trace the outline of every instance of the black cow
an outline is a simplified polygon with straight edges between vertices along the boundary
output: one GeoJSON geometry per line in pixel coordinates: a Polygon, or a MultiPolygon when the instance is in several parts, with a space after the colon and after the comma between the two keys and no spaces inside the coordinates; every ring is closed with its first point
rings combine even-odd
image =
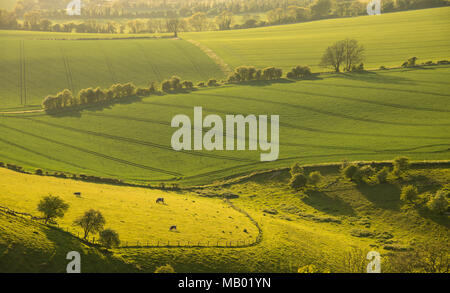
{"type": "Polygon", "coordinates": [[[156,203],[163,203],[164,204],[165,203],[164,198],[157,198],[156,203]]]}
{"type": "Polygon", "coordinates": [[[174,225],[170,227],[170,231],[177,230],[177,226],[175,225],[174,225]]]}

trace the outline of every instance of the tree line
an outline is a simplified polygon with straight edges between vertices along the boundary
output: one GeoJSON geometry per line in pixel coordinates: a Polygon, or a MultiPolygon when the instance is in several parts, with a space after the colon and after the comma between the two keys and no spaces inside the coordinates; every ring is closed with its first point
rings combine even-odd
{"type": "MultiPolygon", "coordinates": [[[[0,10],[0,28],[63,32],[98,33],[172,33],[176,36],[179,31],[206,31],[238,29],[258,27],[272,25],[294,23],[330,18],[349,17],[367,14],[366,9],[366,4],[358,0],[251,0],[213,1],[184,1],[180,2],[154,1],[139,1],[131,3],[124,1],[116,1],[109,5],[92,0],[85,0],[81,16],[73,16],[74,21],[63,23],[54,20],[61,19],[67,19],[65,8],[60,1],[50,0],[42,0],[38,6],[34,0],[19,0],[13,11],[0,10]],[[113,21],[117,18],[128,18],[128,21],[113,21]],[[236,21],[236,15],[240,15],[241,21],[236,21]]],[[[450,4],[450,0],[382,0],[382,13],[445,6],[450,4]]]]}

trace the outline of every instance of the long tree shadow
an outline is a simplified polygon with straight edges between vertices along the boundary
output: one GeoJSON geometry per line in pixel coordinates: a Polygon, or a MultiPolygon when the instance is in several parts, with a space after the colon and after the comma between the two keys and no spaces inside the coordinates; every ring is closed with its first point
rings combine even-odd
{"type": "Polygon", "coordinates": [[[70,260],[66,260],[67,253],[71,251],[78,251],[81,255],[81,268],[82,272],[130,272],[137,271],[132,266],[114,257],[109,251],[85,244],[80,240],[69,233],[63,231],[58,228],[46,227],[42,231],[44,232],[48,240],[53,243],[54,251],[51,257],[46,264],[41,267],[42,272],[55,272],[55,268],[59,272],[65,272],[66,267],[70,260]]]}
{"type": "Polygon", "coordinates": [[[316,209],[325,213],[330,214],[336,216],[352,216],[356,215],[356,214],[352,206],[344,201],[338,197],[334,196],[334,197],[328,195],[323,192],[314,190],[309,190],[305,192],[308,196],[302,199],[303,202],[316,209]]]}
{"type": "Polygon", "coordinates": [[[373,186],[365,184],[359,184],[356,188],[366,198],[377,207],[388,210],[399,211],[401,202],[400,201],[400,190],[397,186],[390,184],[381,184],[373,186]]]}
{"type": "Polygon", "coordinates": [[[449,216],[435,213],[430,211],[426,206],[419,206],[421,207],[417,207],[417,211],[421,217],[428,219],[438,224],[447,228],[448,229],[450,229],[450,221],[449,216]]]}
{"type": "Polygon", "coordinates": [[[416,83],[412,80],[404,77],[395,76],[391,75],[381,74],[377,72],[369,71],[361,71],[363,72],[340,73],[332,77],[336,78],[340,78],[368,82],[372,83],[391,84],[405,84],[412,85],[416,83]]]}

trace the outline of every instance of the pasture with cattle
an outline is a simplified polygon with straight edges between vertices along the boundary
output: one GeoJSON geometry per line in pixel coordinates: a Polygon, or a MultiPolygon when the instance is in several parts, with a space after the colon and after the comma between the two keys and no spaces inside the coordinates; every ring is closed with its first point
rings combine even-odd
{"type": "Polygon", "coordinates": [[[369,251],[381,255],[381,272],[410,273],[449,273],[450,134],[450,46],[448,1],[386,1],[379,15],[367,15],[365,1],[310,0],[274,1],[270,0],[168,1],[86,1],[80,16],[66,15],[64,8],[47,1],[10,1],[0,4],[0,272],[66,272],[68,251],[81,252],[82,272],[108,272],[247,273],[366,272],[369,251]]]}

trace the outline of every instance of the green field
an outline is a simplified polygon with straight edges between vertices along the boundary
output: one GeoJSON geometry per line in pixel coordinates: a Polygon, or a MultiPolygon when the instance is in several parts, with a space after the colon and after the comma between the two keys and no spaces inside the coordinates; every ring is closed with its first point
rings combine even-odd
{"type": "Polygon", "coordinates": [[[248,171],[288,165],[295,161],[306,163],[335,162],[345,160],[387,160],[403,154],[417,160],[449,159],[450,131],[448,81],[450,74],[450,66],[433,66],[428,68],[403,69],[351,74],[323,75],[314,80],[219,87],[199,90],[191,93],[156,96],[139,99],[130,104],[112,106],[107,108],[96,107],[82,111],[52,116],[43,113],[29,114],[5,114],[0,117],[1,136],[0,141],[0,155],[5,162],[12,163],[31,169],[41,168],[47,171],[61,171],[118,178],[133,182],[145,183],[180,178],[187,184],[206,183],[219,178],[248,171]],[[208,114],[259,114],[280,115],[280,153],[278,161],[261,163],[259,159],[260,151],[208,151],[175,152],[170,145],[171,137],[175,129],[170,127],[171,118],[178,114],[193,115],[193,106],[203,106],[204,116],[208,114]]]}
{"type": "Polygon", "coordinates": [[[424,61],[450,59],[450,17],[449,19],[450,7],[384,14],[377,16],[365,16],[342,19],[334,19],[310,22],[291,25],[284,25],[253,29],[215,32],[193,33],[185,33],[180,37],[198,41],[213,50],[231,66],[252,65],[260,67],[271,66],[277,66],[289,71],[295,64],[308,65],[315,70],[325,70],[318,67],[323,51],[334,42],[348,37],[358,40],[366,47],[366,57],[365,64],[367,68],[377,68],[381,66],[399,66],[408,58],[415,56],[424,61]]]}
{"type": "MultiPolygon", "coordinates": [[[[185,192],[178,194],[141,189],[110,186],[22,174],[0,168],[0,204],[39,216],[34,207],[40,198],[50,192],[63,198],[71,204],[67,215],[59,222],[64,231],[46,227],[28,219],[23,219],[0,212],[0,271],[15,272],[64,272],[66,264],[65,255],[68,251],[76,250],[82,253],[82,272],[89,272],[152,272],[160,265],[171,264],[177,272],[296,272],[299,267],[313,264],[322,271],[341,272],[365,272],[366,262],[356,271],[345,264],[345,256],[355,248],[365,254],[372,249],[382,254],[382,272],[393,272],[401,268],[389,266],[388,255],[430,241],[448,251],[449,237],[448,231],[449,223],[448,216],[431,214],[421,203],[405,203],[399,200],[400,186],[414,182],[422,193],[435,190],[450,182],[448,166],[430,166],[411,169],[407,179],[373,186],[362,184],[356,185],[344,179],[330,187],[326,187],[340,176],[336,167],[318,167],[325,176],[320,188],[297,193],[287,186],[289,174],[286,169],[250,177],[233,184],[200,190],[202,194],[217,195],[229,193],[240,196],[230,202],[248,213],[262,228],[262,240],[258,245],[242,248],[227,247],[117,248],[107,253],[81,243],[64,232],[69,225],[71,233],[76,236],[78,230],[70,225],[73,216],[89,208],[99,209],[106,216],[107,226],[118,230],[123,241],[141,232],[144,226],[151,243],[162,238],[175,242],[181,238],[204,241],[203,235],[207,232],[211,237],[221,234],[230,240],[238,236],[243,227],[249,230],[248,237],[256,235],[247,218],[241,218],[233,211],[223,207],[220,199],[199,197],[197,193],[185,192]],[[179,226],[179,233],[168,232],[165,225],[176,221],[179,226]],[[164,196],[167,200],[167,206],[153,204],[155,196],[164,196]],[[76,190],[83,192],[82,198],[77,198],[71,193],[76,190]],[[196,201],[191,203],[185,202],[184,197],[196,201]],[[180,204],[185,205],[189,211],[185,211],[180,204]],[[225,220],[229,223],[224,228],[225,220]]],[[[145,246],[145,239],[139,238],[141,245],[145,246]]]]}
{"type": "Polygon", "coordinates": [[[111,35],[61,34],[0,31],[0,68],[5,68],[0,71],[0,110],[20,107],[25,105],[31,108],[38,108],[43,98],[50,94],[54,94],[66,88],[70,89],[75,93],[84,88],[100,86],[105,88],[119,82],[123,83],[132,82],[138,86],[148,86],[151,81],[159,82],[176,74],[186,79],[194,81],[206,80],[211,77],[223,78],[223,73],[218,66],[199,49],[186,41],[170,39],[106,40],[91,40],[95,38],[111,38],[111,35]],[[74,37],[81,38],[92,38],[83,40],[73,40],[74,37]]]}

